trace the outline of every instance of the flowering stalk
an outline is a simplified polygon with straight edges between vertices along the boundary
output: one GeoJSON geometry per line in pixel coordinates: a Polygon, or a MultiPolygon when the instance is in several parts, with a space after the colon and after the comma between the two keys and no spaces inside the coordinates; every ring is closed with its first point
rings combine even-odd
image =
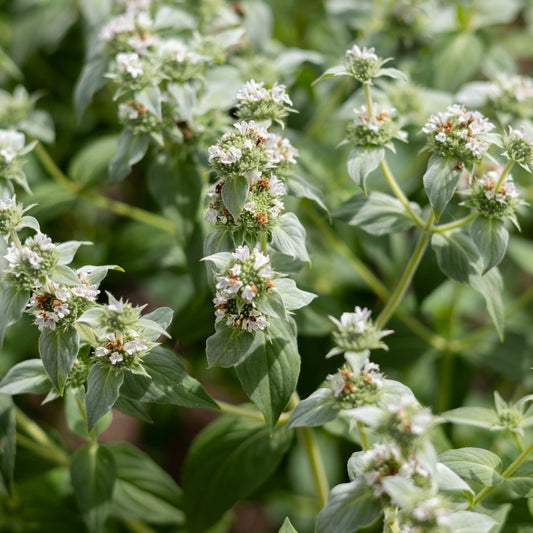
{"type": "Polygon", "coordinates": [[[514,164],[514,160],[510,159],[506,164],[502,171],[500,176],[494,188],[496,190],[494,191],[499,191],[504,181],[512,168],[514,164]]]}

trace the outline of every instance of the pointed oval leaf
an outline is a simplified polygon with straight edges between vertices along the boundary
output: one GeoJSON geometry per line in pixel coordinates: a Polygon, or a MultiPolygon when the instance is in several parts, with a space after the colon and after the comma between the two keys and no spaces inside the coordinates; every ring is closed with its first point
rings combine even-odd
{"type": "Polygon", "coordinates": [[[9,326],[20,318],[30,299],[30,292],[25,290],[17,290],[16,288],[9,286],[0,286],[0,347],[3,343],[5,332],[9,326]]]}
{"type": "Polygon", "coordinates": [[[215,365],[223,367],[231,367],[237,365],[249,355],[251,347],[254,342],[254,335],[245,331],[223,325],[220,322],[216,327],[215,333],[208,338],[206,344],[206,353],[208,362],[210,367],[215,365]]]}
{"type": "Polygon", "coordinates": [[[329,494],[326,506],[320,511],[317,521],[317,533],[353,533],[360,528],[368,526],[378,519],[381,513],[381,505],[378,499],[374,496],[371,488],[365,483],[363,479],[359,479],[349,483],[345,483],[335,486],[329,494]]]}
{"type": "Polygon", "coordinates": [[[501,460],[497,455],[485,449],[469,447],[454,449],[445,451],[439,456],[439,460],[446,466],[463,478],[478,482],[486,486],[496,486],[503,482],[504,478],[500,474],[502,465],[501,460]]]}
{"type": "Polygon", "coordinates": [[[377,168],[385,156],[384,148],[380,146],[376,147],[368,146],[370,147],[359,146],[352,149],[348,155],[347,164],[348,173],[351,179],[366,192],[366,180],[368,175],[377,168]]]}
{"type": "Polygon", "coordinates": [[[110,367],[105,367],[95,364],[89,373],[85,401],[88,429],[91,430],[97,421],[111,409],[119,395],[119,391],[124,379],[124,373],[116,370],[110,367]]]}
{"type": "Polygon", "coordinates": [[[235,220],[237,220],[242,211],[247,199],[249,190],[249,184],[247,179],[243,176],[237,176],[225,181],[221,191],[222,201],[235,220]]]}
{"type": "Polygon", "coordinates": [[[260,334],[261,342],[254,343],[254,350],[236,367],[236,371],[243,388],[248,396],[258,407],[263,414],[268,425],[272,428],[285,408],[296,387],[300,368],[300,357],[296,341],[296,328],[293,320],[272,319],[268,335],[260,334]]]}
{"type": "Polygon", "coordinates": [[[286,517],[278,533],[298,533],[297,531],[292,525],[288,517],[286,517]]]}
{"type": "Polygon", "coordinates": [[[445,157],[438,154],[432,154],[428,162],[427,169],[423,177],[424,188],[438,220],[444,209],[453,196],[457,187],[462,171],[457,166],[457,162],[456,158],[450,157],[445,157]]]}
{"type": "Polygon", "coordinates": [[[335,419],[341,410],[330,388],[319,388],[307,398],[299,402],[291,413],[289,427],[313,427],[325,424],[335,419]]]}
{"type": "Polygon", "coordinates": [[[286,255],[304,262],[310,261],[305,242],[306,237],[306,233],[305,229],[296,216],[292,213],[284,213],[278,220],[277,225],[272,228],[272,247],[276,250],[286,255]]]}
{"type": "Polygon", "coordinates": [[[497,218],[477,216],[471,224],[470,229],[472,239],[476,246],[483,260],[484,265],[483,274],[498,264],[504,257],[509,239],[509,233],[503,220],[497,218]]]}
{"type": "Polygon", "coordinates": [[[30,359],[19,363],[10,369],[0,383],[0,393],[12,395],[25,393],[40,394],[48,391],[53,386],[40,359],[30,359]]]}
{"type": "Polygon", "coordinates": [[[116,465],[112,453],[105,447],[96,444],[90,445],[88,444],[77,449],[72,456],[71,465],[71,479],[78,505],[90,533],[100,533],[105,530],[105,524],[108,513],[108,507],[112,497],[116,476],[116,465]]]}
{"type": "Polygon", "coordinates": [[[193,443],[186,459],[183,472],[184,505],[187,518],[188,530],[192,533],[203,533],[238,501],[244,499],[262,485],[273,473],[290,446],[293,434],[285,427],[276,427],[270,436],[269,430],[264,423],[225,415],[216,420],[200,433],[193,443]]]}
{"type": "Polygon", "coordinates": [[[471,511],[457,511],[450,516],[450,521],[449,526],[451,531],[455,533],[490,533],[493,529],[494,526],[499,524],[494,519],[487,515],[471,511]]]}
{"type": "Polygon", "coordinates": [[[492,409],[477,407],[462,407],[447,411],[441,414],[442,417],[451,422],[457,424],[463,424],[490,429],[498,423],[498,417],[496,412],[492,409]]]}
{"type": "Polygon", "coordinates": [[[13,484],[13,476],[15,464],[16,444],[16,434],[15,407],[11,397],[4,394],[0,394],[0,474],[2,478],[3,484],[11,495],[13,484]]]}

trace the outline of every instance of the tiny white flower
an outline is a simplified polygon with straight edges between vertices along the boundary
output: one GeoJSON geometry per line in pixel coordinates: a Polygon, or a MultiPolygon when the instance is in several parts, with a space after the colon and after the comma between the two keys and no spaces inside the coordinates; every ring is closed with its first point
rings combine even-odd
{"type": "Polygon", "coordinates": [[[99,346],[95,348],[95,350],[94,355],[97,357],[102,357],[106,356],[109,352],[110,351],[106,348],[102,346],[99,346]]]}
{"type": "Polygon", "coordinates": [[[247,245],[241,245],[236,248],[234,252],[232,252],[232,257],[242,262],[244,262],[248,259],[250,255],[250,251],[247,245]]]}
{"type": "Polygon", "coordinates": [[[257,289],[254,291],[253,287],[249,285],[245,285],[242,290],[241,294],[242,298],[246,300],[251,301],[255,298],[257,290],[257,289]]]}
{"type": "Polygon", "coordinates": [[[256,250],[253,268],[257,271],[259,271],[263,266],[267,265],[270,261],[269,257],[265,255],[261,252],[256,250]]]}
{"type": "Polygon", "coordinates": [[[116,60],[119,70],[127,72],[131,75],[132,78],[136,78],[142,75],[144,71],[143,64],[139,56],[135,51],[131,53],[120,53],[116,55],[116,60]]]}
{"type": "Polygon", "coordinates": [[[123,361],[123,355],[119,352],[115,351],[110,354],[109,359],[112,365],[116,365],[118,363],[123,361]]]}

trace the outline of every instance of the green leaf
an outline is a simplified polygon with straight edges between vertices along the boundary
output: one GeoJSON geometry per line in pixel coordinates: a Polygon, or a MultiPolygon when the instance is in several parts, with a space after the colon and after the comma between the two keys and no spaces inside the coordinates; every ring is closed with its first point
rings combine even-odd
{"type": "Polygon", "coordinates": [[[451,531],[455,533],[490,533],[492,529],[497,523],[494,519],[487,515],[471,511],[458,511],[450,515],[450,521],[449,526],[451,531]]]}
{"type": "Polygon", "coordinates": [[[457,159],[451,156],[445,157],[438,154],[432,154],[428,162],[427,169],[423,177],[424,188],[430,202],[435,212],[436,218],[438,220],[444,209],[452,198],[457,187],[462,171],[456,168],[457,164],[457,159]]]}
{"type": "MultiPolygon", "coordinates": [[[[129,398],[121,395],[114,404],[113,408],[131,417],[142,421],[148,423],[152,423],[153,421],[149,415],[144,405],[141,401],[129,398]]],[[[121,391],[122,394],[122,388],[121,391]]]]}
{"type": "Polygon", "coordinates": [[[26,393],[41,394],[46,392],[53,386],[45,370],[41,359],[30,359],[19,363],[12,367],[4,377],[0,383],[0,393],[12,395],[26,393]]]}
{"type": "Polygon", "coordinates": [[[233,327],[229,327],[219,322],[216,326],[215,333],[208,338],[206,342],[206,353],[209,366],[231,367],[238,364],[251,353],[251,348],[254,341],[254,335],[248,332],[233,327]]]}
{"type": "Polygon", "coordinates": [[[104,55],[100,55],[92,58],[89,62],[85,64],[74,89],[74,105],[77,115],[81,116],[91,101],[94,94],[97,91],[104,85],[106,80],[104,76],[108,68],[108,58],[104,55]]]}
{"type": "Polygon", "coordinates": [[[266,296],[254,299],[254,304],[259,312],[269,317],[286,319],[286,311],[283,298],[277,290],[269,290],[266,296]]]}
{"type": "Polygon", "coordinates": [[[533,460],[527,460],[522,462],[507,480],[507,482],[513,491],[521,497],[529,498],[533,498],[533,460]]]}
{"type": "Polygon", "coordinates": [[[131,167],[142,159],[145,155],[148,149],[150,142],[150,138],[147,134],[135,135],[129,130],[123,130],[120,135],[118,141],[117,153],[109,165],[109,181],[116,182],[123,180],[131,172],[131,167]]]}
{"type": "Polygon", "coordinates": [[[84,185],[88,185],[93,183],[104,174],[110,162],[113,158],[117,151],[118,146],[117,142],[118,136],[114,134],[99,137],[90,141],[81,148],[72,158],[68,168],[68,175],[71,179],[84,185]]]}
{"type": "Polygon", "coordinates": [[[225,181],[221,191],[222,201],[235,220],[237,220],[242,211],[247,199],[249,190],[249,184],[247,179],[243,176],[237,176],[225,181]]]}
{"type": "Polygon", "coordinates": [[[490,429],[497,424],[498,420],[497,413],[492,409],[477,407],[460,407],[443,413],[440,415],[448,421],[457,424],[463,424],[490,429]]]}
{"type": "Polygon", "coordinates": [[[367,485],[362,478],[349,483],[345,483],[335,486],[329,494],[326,506],[320,511],[317,521],[317,533],[352,533],[363,527],[370,525],[381,515],[381,505],[378,499],[373,495],[372,488],[367,485]]]}
{"type": "Polygon", "coordinates": [[[244,361],[236,367],[236,371],[243,388],[249,397],[257,406],[263,414],[269,427],[272,428],[285,408],[296,387],[300,368],[300,357],[296,341],[297,334],[295,325],[293,320],[270,319],[270,325],[268,329],[268,336],[261,332],[257,337],[262,341],[254,343],[254,348],[244,361]]]}
{"type": "Polygon", "coordinates": [[[112,408],[119,395],[119,391],[124,379],[124,373],[116,370],[110,367],[105,367],[95,364],[91,369],[89,373],[85,401],[87,417],[87,423],[89,432],[99,419],[112,408]]]}
{"type": "Polygon", "coordinates": [[[285,213],[278,219],[278,223],[272,228],[272,247],[276,250],[286,255],[304,262],[310,261],[306,247],[305,241],[306,237],[306,231],[296,215],[292,213],[285,213]]]}
{"type": "Polygon", "coordinates": [[[470,493],[473,497],[474,492],[464,480],[455,473],[455,472],[445,465],[441,463],[436,463],[436,478],[438,485],[439,491],[452,491],[465,492],[470,493]]]}
{"type": "Polygon", "coordinates": [[[471,275],[468,281],[469,286],[479,293],[485,300],[488,312],[496,328],[500,340],[503,340],[504,334],[505,310],[502,297],[503,291],[503,280],[497,268],[494,268],[482,276],[480,275],[471,275]]]}
{"type": "Polygon", "coordinates": [[[0,473],[4,485],[10,494],[12,493],[13,483],[13,476],[15,464],[16,444],[16,434],[15,407],[11,397],[4,394],[0,394],[0,473]]]}
{"type": "Polygon", "coordinates": [[[312,427],[322,425],[336,419],[341,409],[330,388],[319,388],[307,398],[299,402],[291,413],[289,427],[312,427]]]}
{"type": "Polygon", "coordinates": [[[3,343],[5,332],[9,326],[20,318],[28,303],[30,298],[30,292],[25,290],[20,290],[13,287],[4,285],[0,287],[0,347],[3,343]]]}
{"type": "Polygon", "coordinates": [[[188,407],[199,407],[218,408],[216,402],[210,397],[197,380],[189,376],[183,364],[172,352],[157,345],[143,358],[142,365],[151,378],[148,388],[140,400],[145,402],[166,403],[188,407]]]}
{"type": "Polygon", "coordinates": [[[168,307],[160,307],[149,313],[143,315],[143,319],[153,321],[157,323],[165,331],[170,325],[172,323],[174,311],[168,307]]]}
{"type": "Polygon", "coordinates": [[[283,457],[288,450],[292,439],[292,432],[285,427],[276,427],[271,436],[268,428],[261,422],[224,415],[216,420],[200,433],[191,446],[183,468],[182,484],[184,491],[184,503],[189,533],[203,533],[238,501],[244,499],[255,491],[274,473],[283,457]]]}
{"type": "Polygon", "coordinates": [[[289,278],[280,278],[275,281],[275,286],[281,295],[285,308],[289,311],[297,310],[310,304],[317,296],[316,294],[301,290],[297,287],[295,281],[289,278]]]}
{"type": "Polygon", "coordinates": [[[74,452],[71,462],[71,479],[78,505],[90,533],[100,533],[105,530],[105,523],[107,518],[109,504],[111,500],[116,477],[116,464],[112,454],[106,447],[95,444],[86,445],[79,448],[74,452]]]}
{"type": "Polygon", "coordinates": [[[288,517],[286,517],[278,533],[298,533],[297,531],[292,525],[288,517]]]}
{"type": "Polygon", "coordinates": [[[73,326],[65,330],[56,329],[52,330],[46,328],[41,331],[39,338],[39,352],[45,369],[53,385],[62,396],[67,377],[77,357],[79,349],[79,336],[78,332],[73,326]]]}
{"type": "MultiPolygon", "coordinates": [[[[333,213],[333,216],[345,221],[350,225],[358,227],[373,235],[382,235],[404,231],[412,227],[414,223],[399,200],[387,194],[379,192],[372,192],[367,196],[361,194],[357,195],[343,205],[333,213]]],[[[418,204],[410,202],[410,205],[415,213],[420,214],[421,210],[418,204]]]]}
{"type": "Polygon", "coordinates": [[[88,245],[93,243],[86,241],[85,242],[79,241],[66,241],[61,243],[56,246],[56,251],[58,255],[58,265],[67,265],[71,263],[76,253],[81,245],[88,245]]]}
{"type": "Polygon", "coordinates": [[[328,69],[316,80],[312,83],[317,83],[317,82],[327,78],[339,76],[351,76],[351,74],[347,71],[343,65],[337,65],[339,66],[335,66],[328,69]]]}
{"type": "Polygon", "coordinates": [[[285,182],[291,194],[298,198],[305,198],[313,201],[327,213],[329,212],[324,202],[321,190],[317,187],[311,184],[303,177],[295,174],[292,174],[286,178],[285,182]]]}
{"type": "Polygon", "coordinates": [[[56,283],[62,285],[81,285],[80,281],[76,274],[72,269],[67,266],[59,264],[55,266],[50,274],[50,279],[56,283]]]}
{"type": "Polygon", "coordinates": [[[509,234],[506,228],[503,220],[497,218],[477,216],[471,224],[470,229],[472,239],[483,259],[484,265],[483,274],[500,262],[504,257],[509,239],[509,234]]]}
{"type": "Polygon", "coordinates": [[[471,277],[480,274],[482,269],[482,260],[474,243],[469,235],[459,230],[455,230],[444,234],[436,233],[431,237],[431,243],[437,257],[437,261],[441,271],[451,279],[464,283],[468,283],[471,277]]]}
{"type": "Polygon", "coordinates": [[[347,164],[348,173],[351,179],[366,192],[366,180],[368,175],[377,168],[386,155],[383,147],[365,147],[359,146],[352,149],[348,155],[347,164]]]}
{"type": "Polygon", "coordinates": [[[502,464],[500,458],[492,452],[479,448],[467,447],[455,449],[445,451],[439,456],[439,460],[463,478],[478,482],[486,486],[496,486],[503,482],[504,478],[500,474],[502,464]]]}
{"type": "Polygon", "coordinates": [[[181,508],[182,491],[171,477],[148,456],[140,450],[126,443],[118,443],[107,446],[113,456],[117,467],[117,476],[109,515],[126,520],[136,520],[156,524],[177,524],[182,525],[184,521],[184,514],[181,508]]]}
{"type": "MultiPolygon", "coordinates": [[[[87,422],[85,410],[85,389],[82,387],[68,387],[65,392],[65,417],[68,429],[80,437],[86,440],[90,439],[89,433],[87,427],[87,422]]],[[[98,420],[92,430],[93,435],[99,435],[108,428],[112,420],[112,414],[109,412],[98,420]]]]}

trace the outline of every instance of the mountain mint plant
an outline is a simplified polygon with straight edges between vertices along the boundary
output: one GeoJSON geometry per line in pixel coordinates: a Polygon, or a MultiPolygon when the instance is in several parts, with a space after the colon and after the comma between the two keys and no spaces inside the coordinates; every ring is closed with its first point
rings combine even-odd
{"type": "Polygon", "coordinates": [[[422,0],[402,2],[281,2],[274,9],[265,1],[69,0],[7,10],[2,19],[10,34],[0,47],[0,311],[0,531],[43,531],[224,533],[249,530],[282,533],[526,533],[533,518],[533,424],[531,306],[531,174],[533,159],[533,83],[525,50],[533,8],[526,2],[451,3],[422,0]],[[85,35],[84,58],[76,38],[82,27],[85,35]],[[251,526],[248,512],[260,518],[251,526]]]}

